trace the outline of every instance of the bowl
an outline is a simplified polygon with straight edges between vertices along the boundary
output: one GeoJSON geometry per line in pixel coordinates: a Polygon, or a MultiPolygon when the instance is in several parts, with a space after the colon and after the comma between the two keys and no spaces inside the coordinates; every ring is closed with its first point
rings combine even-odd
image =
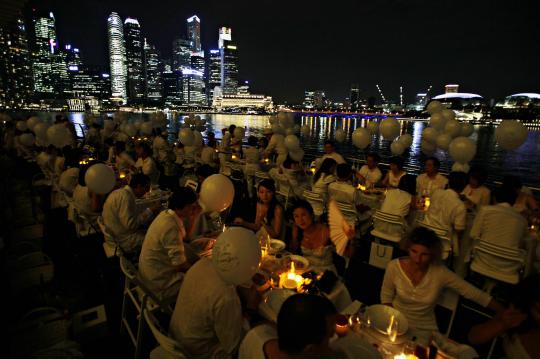
{"type": "Polygon", "coordinates": [[[285,249],[286,245],[283,241],[276,239],[271,239],[269,243],[268,252],[268,253],[273,254],[275,254],[285,249]]]}
{"type": "Polygon", "coordinates": [[[371,327],[377,331],[383,334],[387,334],[387,329],[390,323],[392,314],[398,322],[398,337],[406,333],[408,329],[408,322],[405,316],[399,311],[392,307],[380,304],[368,306],[366,313],[369,317],[371,321],[371,327]]]}
{"type": "Polygon", "coordinates": [[[301,274],[309,270],[309,260],[304,257],[297,255],[290,255],[284,258],[284,265],[287,271],[290,269],[291,263],[292,262],[294,262],[295,268],[295,272],[299,274],[301,274]]]}

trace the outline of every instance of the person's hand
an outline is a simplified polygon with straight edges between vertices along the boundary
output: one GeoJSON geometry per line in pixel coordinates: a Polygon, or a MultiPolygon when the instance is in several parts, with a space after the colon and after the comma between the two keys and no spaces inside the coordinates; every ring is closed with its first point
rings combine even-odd
{"type": "Polygon", "coordinates": [[[244,224],[244,220],[242,218],[238,217],[234,219],[233,222],[234,224],[239,225],[240,225],[240,226],[244,224]]]}
{"type": "Polygon", "coordinates": [[[496,319],[499,323],[503,327],[505,331],[511,329],[518,327],[527,317],[527,315],[516,309],[511,307],[502,312],[501,314],[496,317],[496,319]]]}

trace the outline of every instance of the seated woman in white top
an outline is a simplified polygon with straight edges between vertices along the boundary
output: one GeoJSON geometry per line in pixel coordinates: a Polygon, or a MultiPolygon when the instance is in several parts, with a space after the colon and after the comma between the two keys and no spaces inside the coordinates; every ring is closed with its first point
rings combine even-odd
{"type": "Polygon", "coordinates": [[[366,187],[371,188],[378,184],[382,177],[382,173],[378,167],[378,163],[380,159],[379,155],[375,153],[368,153],[366,160],[366,165],[362,166],[360,170],[357,172],[357,176],[361,184],[365,185],[366,187]]]}
{"type": "Polygon", "coordinates": [[[396,215],[404,218],[408,215],[410,210],[414,208],[416,203],[415,197],[416,193],[416,176],[407,174],[402,176],[400,180],[397,188],[388,190],[386,194],[385,198],[381,207],[381,211],[387,213],[396,215]]]}
{"type": "Polygon", "coordinates": [[[434,232],[426,228],[418,227],[412,231],[407,241],[406,246],[409,256],[392,260],[388,265],[385,274],[381,291],[381,303],[391,306],[400,311],[406,317],[413,334],[422,340],[429,339],[431,332],[438,330],[435,318],[434,308],[443,290],[447,288],[455,291],[466,298],[498,312],[504,309],[499,303],[492,299],[490,295],[476,288],[440,263],[442,247],[440,240],[434,232]]]}
{"type": "Polygon", "coordinates": [[[244,212],[234,219],[234,224],[242,226],[256,232],[263,230],[272,238],[280,238],[282,233],[283,217],[284,213],[283,209],[279,204],[275,196],[275,185],[272,179],[264,179],[259,184],[257,194],[258,199],[254,206],[248,206],[244,208],[244,212]]]}
{"type": "Polygon", "coordinates": [[[526,278],[520,282],[513,296],[510,307],[492,319],[482,324],[477,325],[472,328],[469,333],[469,341],[474,345],[487,343],[498,337],[503,336],[503,347],[506,359],[525,359],[540,358],[540,275],[535,274],[526,278]]]}
{"type": "Polygon", "coordinates": [[[487,173],[482,168],[473,167],[469,172],[468,184],[465,188],[462,193],[466,198],[467,200],[466,204],[468,208],[478,208],[485,205],[489,205],[491,198],[491,191],[484,184],[487,179],[487,173]]]}
{"type": "Polygon", "coordinates": [[[530,215],[538,214],[539,208],[538,204],[531,191],[527,187],[523,186],[522,182],[520,178],[516,176],[504,176],[502,187],[505,188],[516,191],[518,197],[517,198],[513,206],[518,212],[527,217],[532,216],[530,215]]]}
{"type": "Polygon", "coordinates": [[[384,187],[393,188],[397,188],[399,184],[400,178],[407,173],[403,170],[403,160],[400,156],[395,156],[391,158],[389,163],[390,169],[386,174],[385,178],[383,179],[382,184],[384,187]]]}
{"type": "Polygon", "coordinates": [[[147,142],[138,142],[135,149],[138,158],[135,164],[136,169],[150,178],[151,185],[157,185],[160,177],[160,173],[155,162],[152,157],[152,150],[150,146],[147,142]]]}
{"type": "Polygon", "coordinates": [[[296,294],[286,299],[280,309],[277,318],[277,329],[273,326],[265,324],[256,327],[248,332],[239,349],[239,359],[266,359],[289,358],[345,358],[344,354],[332,350],[329,344],[330,338],[334,336],[337,311],[328,298],[311,294],[296,294]]]}
{"type": "Polygon", "coordinates": [[[320,194],[326,197],[328,193],[328,185],[336,180],[335,174],[335,169],[337,164],[335,160],[331,158],[325,158],[320,167],[314,175],[313,180],[312,191],[320,194]]]}
{"type": "Polygon", "coordinates": [[[289,247],[291,251],[300,253],[309,260],[311,269],[319,272],[323,272],[328,269],[336,274],[336,268],[333,262],[333,254],[335,248],[330,239],[330,234],[329,227],[325,224],[315,222],[313,207],[307,201],[299,200],[292,207],[294,224],[292,234],[292,238],[289,247]]]}

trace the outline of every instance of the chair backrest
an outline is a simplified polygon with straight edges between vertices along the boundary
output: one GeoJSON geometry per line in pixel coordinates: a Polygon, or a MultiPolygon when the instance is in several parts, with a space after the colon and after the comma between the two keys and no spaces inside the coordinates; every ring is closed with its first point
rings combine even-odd
{"type": "Polygon", "coordinates": [[[176,358],[182,359],[187,357],[183,352],[182,347],[180,343],[174,339],[169,337],[161,327],[151,311],[150,312],[147,308],[143,308],[143,312],[145,320],[151,331],[154,337],[161,347],[168,353],[172,355],[176,358]]]}
{"type": "Polygon", "coordinates": [[[449,321],[448,326],[444,332],[443,332],[446,337],[448,337],[452,328],[454,319],[456,314],[457,307],[459,302],[459,294],[455,291],[451,289],[446,289],[441,292],[437,302],[437,305],[442,307],[452,312],[451,313],[449,321]]]}
{"type": "Polygon", "coordinates": [[[473,249],[473,260],[471,264],[471,270],[478,272],[483,275],[499,280],[511,283],[516,283],[519,279],[519,272],[522,268],[525,262],[526,252],[521,249],[505,247],[484,241],[478,241],[473,249]]]}
{"type": "Polygon", "coordinates": [[[125,256],[121,256],[119,261],[121,270],[122,272],[129,280],[134,281],[137,279],[137,270],[132,262],[128,260],[125,256]]]}
{"type": "Polygon", "coordinates": [[[356,203],[356,190],[351,196],[351,192],[344,191],[331,185],[329,185],[328,190],[328,194],[329,198],[336,200],[337,203],[348,204],[354,206],[356,203]]]}
{"type": "Polygon", "coordinates": [[[319,193],[314,192],[309,190],[304,190],[303,195],[304,199],[311,204],[314,210],[315,214],[315,215],[319,216],[324,212],[325,208],[325,202],[323,196],[319,193]]]}
{"type": "Polygon", "coordinates": [[[195,180],[191,179],[187,179],[184,185],[185,187],[189,187],[190,188],[194,191],[197,191],[198,185],[198,184],[195,180]]]}
{"type": "Polygon", "coordinates": [[[403,218],[398,215],[392,214],[378,210],[374,213],[373,218],[374,219],[395,224],[403,224],[403,218]]]}
{"type": "Polygon", "coordinates": [[[281,174],[277,174],[279,175],[276,175],[277,189],[277,193],[283,196],[288,197],[292,192],[292,187],[288,179],[285,175],[281,174]]]}

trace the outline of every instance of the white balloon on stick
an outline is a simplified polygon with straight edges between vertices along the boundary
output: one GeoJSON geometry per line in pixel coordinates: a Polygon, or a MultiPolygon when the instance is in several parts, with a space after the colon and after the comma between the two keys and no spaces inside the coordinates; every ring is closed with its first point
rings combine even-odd
{"type": "Polygon", "coordinates": [[[434,128],[438,131],[443,131],[446,123],[446,119],[445,118],[442,114],[442,112],[436,112],[431,114],[430,119],[429,125],[433,128],[434,128]]]}
{"type": "Polygon", "coordinates": [[[344,130],[342,129],[337,129],[335,133],[335,139],[338,143],[342,143],[344,142],[346,138],[346,134],[344,130]]]}
{"type": "Polygon", "coordinates": [[[413,142],[413,136],[407,133],[402,135],[398,138],[398,140],[399,142],[403,144],[405,148],[407,148],[411,146],[413,142]]]}
{"type": "Polygon", "coordinates": [[[371,140],[371,134],[367,129],[363,128],[356,128],[352,135],[352,141],[355,146],[360,149],[364,149],[370,144],[371,140]]]}
{"type": "Polygon", "coordinates": [[[448,120],[445,125],[444,132],[448,134],[454,138],[460,136],[461,130],[461,123],[456,120],[448,120]]]}
{"type": "Polygon", "coordinates": [[[392,142],[390,148],[393,155],[399,156],[403,154],[406,148],[405,148],[404,144],[397,140],[396,140],[392,142]]]}
{"type": "Polygon", "coordinates": [[[436,143],[437,147],[443,150],[447,151],[452,140],[452,136],[451,135],[447,133],[444,133],[437,136],[436,143]]]}
{"type": "Polygon", "coordinates": [[[391,117],[388,117],[383,120],[382,121],[379,127],[380,132],[384,139],[392,141],[393,140],[399,136],[400,131],[400,127],[399,123],[396,119],[391,117]]]}
{"type": "Polygon", "coordinates": [[[29,133],[25,133],[21,135],[20,136],[19,141],[22,145],[27,146],[29,147],[33,145],[35,141],[35,138],[33,134],[29,133]]]}
{"type": "Polygon", "coordinates": [[[96,164],[89,167],[85,175],[85,182],[89,190],[97,194],[101,194],[101,195],[109,193],[114,187],[116,182],[116,177],[114,171],[109,167],[104,164],[96,164]]]}
{"type": "Polygon", "coordinates": [[[470,167],[468,163],[464,163],[456,162],[452,165],[452,172],[461,172],[468,173],[470,169],[470,167]]]}
{"type": "Polygon", "coordinates": [[[310,126],[308,125],[304,125],[301,127],[301,131],[302,135],[306,136],[306,137],[310,136],[311,130],[310,126]]]}
{"type": "Polygon", "coordinates": [[[520,121],[514,120],[503,120],[498,126],[495,131],[495,136],[498,143],[502,148],[507,150],[511,150],[515,149],[519,147],[526,141],[528,133],[526,128],[520,121]]]}
{"type": "Polygon", "coordinates": [[[463,163],[467,163],[471,161],[474,157],[476,153],[476,143],[472,139],[465,137],[458,137],[453,139],[449,146],[449,153],[452,158],[457,162],[463,163]]]}
{"type": "Polygon", "coordinates": [[[372,134],[376,134],[377,133],[379,129],[379,125],[378,122],[374,121],[370,121],[366,124],[366,127],[372,134]]]}
{"type": "Polygon", "coordinates": [[[203,203],[206,210],[212,212],[221,212],[226,209],[232,204],[234,197],[234,186],[229,178],[221,174],[214,174],[204,180],[201,186],[200,196],[199,200],[203,203]]]}
{"type": "Polygon", "coordinates": [[[426,127],[422,132],[422,140],[432,143],[435,143],[439,133],[435,128],[431,127],[426,127]]]}
{"type": "Polygon", "coordinates": [[[303,159],[305,153],[303,149],[302,148],[298,148],[294,150],[289,152],[289,155],[292,160],[299,162],[303,159]]]}

